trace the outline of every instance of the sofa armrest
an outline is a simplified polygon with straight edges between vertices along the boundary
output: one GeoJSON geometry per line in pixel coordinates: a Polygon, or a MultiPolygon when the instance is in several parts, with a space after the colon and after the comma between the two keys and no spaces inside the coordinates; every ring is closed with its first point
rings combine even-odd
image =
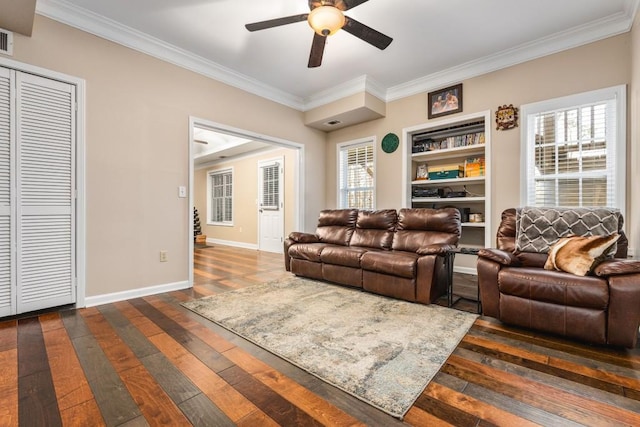
{"type": "Polygon", "coordinates": [[[422,256],[427,255],[445,255],[449,251],[455,249],[455,245],[441,244],[432,244],[426,246],[420,247],[416,252],[417,254],[422,256]]]}
{"type": "Polygon", "coordinates": [[[520,262],[512,253],[498,249],[489,248],[479,249],[478,256],[498,263],[505,266],[519,266],[520,262]]]}
{"type": "Polygon", "coordinates": [[[284,255],[285,267],[286,271],[291,271],[290,266],[291,258],[289,254],[289,248],[293,245],[300,243],[317,243],[321,241],[318,236],[314,234],[301,232],[291,232],[288,237],[284,242],[284,255]]]}
{"type": "Polygon", "coordinates": [[[314,234],[301,232],[291,232],[288,237],[290,240],[296,243],[316,243],[320,242],[320,240],[318,236],[314,234]]]}
{"type": "Polygon", "coordinates": [[[483,315],[500,319],[500,294],[498,281],[498,277],[501,269],[505,266],[501,263],[487,257],[478,256],[477,262],[478,284],[483,315]]]}
{"type": "Polygon", "coordinates": [[[594,275],[601,277],[606,277],[615,275],[636,274],[640,274],[640,260],[624,259],[619,258],[617,259],[607,259],[600,263],[594,270],[594,275]]]}
{"type": "Polygon", "coordinates": [[[617,275],[608,277],[609,294],[609,298],[607,336],[607,344],[622,346],[629,348],[635,348],[637,343],[638,331],[640,324],[640,273],[635,274],[617,275]]]}

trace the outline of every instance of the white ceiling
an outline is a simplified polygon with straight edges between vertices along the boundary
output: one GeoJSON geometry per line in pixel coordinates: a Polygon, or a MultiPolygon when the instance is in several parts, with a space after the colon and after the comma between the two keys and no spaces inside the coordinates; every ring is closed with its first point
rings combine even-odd
{"type": "Polygon", "coordinates": [[[232,158],[250,153],[255,153],[259,151],[265,151],[274,147],[267,143],[239,137],[234,135],[214,131],[209,129],[198,127],[194,127],[193,132],[193,138],[194,142],[193,149],[194,166],[201,167],[207,166],[222,162],[226,159],[232,158]]]}
{"type": "Polygon", "coordinates": [[[172,62],[251,92],[304,111],[351,94],[366,90],[386,101],[452,84],[473,76],[628,31],[633,21],[640,0],[371,0],[347,11],[347,15],[393,38],[391,45],[383,52],[342,30],[328,39],[321,68],[308,69],[307,64],[313,33],[306,21],[251,33],[245,29],[243,24],[308,12],[308,0],[38,0],[37,11],[41,14],[172,62]]]}

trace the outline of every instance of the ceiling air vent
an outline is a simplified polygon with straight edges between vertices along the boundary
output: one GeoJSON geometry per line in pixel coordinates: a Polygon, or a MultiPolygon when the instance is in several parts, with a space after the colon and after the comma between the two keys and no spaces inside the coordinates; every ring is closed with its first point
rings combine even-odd
{"type": "Polygon", "coordinates": [[[339,120],[336,119],[332,120],[331,120],[325,123],[325,125],[329,126],[333,126],[343,123],[339,120]]]}
{"type": "Polygon", "coordinates": [[[0,29],[0,54],[13,55],[13,33],[4,29],[0,29]]]}

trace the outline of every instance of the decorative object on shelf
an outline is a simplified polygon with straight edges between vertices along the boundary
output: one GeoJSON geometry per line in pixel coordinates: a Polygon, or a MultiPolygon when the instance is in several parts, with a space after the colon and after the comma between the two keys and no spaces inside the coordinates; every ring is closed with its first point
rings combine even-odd
{"type": "Polygon", "coordinates": [[[430,119],[455,113],[462,112],[463,101],[462,94],[462,83],[443,89],[428,93],[428,118],[430,119]]]}
{"type": "Polygon", "coordinates": [[[513,106],[513,104],[499,106],[496,111],[496,130],[506,130],[514,128],[518,126],[518,108],[513,106]]]}
{"type": "Polygon", "coordinates": [[[461,178],[464,177],[464,166],[460,164],[447,164],[445,165],[440,165],[433,167],[429,170],[428,176],[430,180],[449,179],[461,178]]]}
{"type": "Polygon", "coordinates": [[[381,145],[382,150],[386,153],[393,153],[398,148],[399,144],[399,137],[393,133],[389,133],[384,136],[382,140],[381,145]]]}
{"type": "Polygon", "coordinates": [[[484,215],[481,213],[470,213],[469,216],[469,222],[474,223],[480,223],[484,222],[484,215]]]}
{"type": "Polygon", "coordinates": [[[416,170],[416,180],[426,180],[429,178],[428,175],[428,168],[426,163],[422,163],[417,165],[416,170]]]}

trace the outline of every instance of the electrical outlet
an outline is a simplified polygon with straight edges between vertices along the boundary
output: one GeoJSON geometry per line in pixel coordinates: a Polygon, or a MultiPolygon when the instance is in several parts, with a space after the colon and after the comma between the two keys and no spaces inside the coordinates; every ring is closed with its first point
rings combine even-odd
{"type": "Polygon", "coordinates": [[[168,252],[164,250],[161,250],[160,253],[160,262],[167,262],[168,260],[168,252]]]}

